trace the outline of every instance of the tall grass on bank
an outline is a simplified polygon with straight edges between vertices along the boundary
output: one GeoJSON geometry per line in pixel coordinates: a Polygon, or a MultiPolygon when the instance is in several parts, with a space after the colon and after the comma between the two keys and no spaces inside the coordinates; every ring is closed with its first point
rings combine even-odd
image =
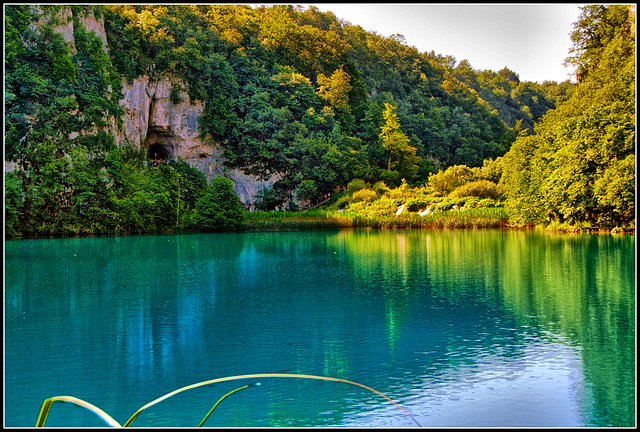
{"type": "Polygon", "coordinates": [[[337,217],[332,212],[316,209],[303,212],[279,211],[257,211],[245,213],[245,231],[285,231],[308,230],[333,230],[343,228],[344,221],[337,217]]]}
{"type": "Polygon", "coordinates": [[[249,231],[279,231],[336,229],[366,227],[380,229],[403,228],[488,228],[506,226],[508,218],[505,208],[500,207],[495,208],[480,208],[461,211],[452,210],[421,216],[417,213],[409,212],[400,215],[362,212],[345,212],[322,210],[317,209],[305,212],[251,212],[246,214],[246,224],[245,229],[249,231]]]}

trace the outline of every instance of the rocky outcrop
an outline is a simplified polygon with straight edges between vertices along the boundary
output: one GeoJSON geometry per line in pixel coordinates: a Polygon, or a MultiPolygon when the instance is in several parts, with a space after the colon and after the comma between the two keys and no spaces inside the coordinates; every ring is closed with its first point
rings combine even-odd
{"type": "Polygon", "coordinates": [[[94,32],[101,39],[103,48],[107,53],[109,52],[105,28],[104,25],[104,18],[97,18],[92,10],[88,10],[81,18],[80,16],[80,21],[84,26],[89,33],[94,32]]]}
{"type": "Polygon", "coordinates": [[[147,148],[155,144],[163,146],[169,157],[181,157],[185,159],[191,159],[202,153],[204,144],[198,128],[198,119],[205,107],[199,102],[192,102],[187,94],[181,91],[178,96],[179,102],[175,103],[171,99],[171,90],[173,86],[183,86],[181,81],[171,77],[165,77],[159,80],[152,80],[147,76],[140,76],[131,83],[123,82],[121,105],[124,111],[122,130],[116,132],[116,143],[127,141],[134,145],[147,148]]]}
{"type": "Polygon", "coordinates": [[[52,16],[47,12],[43,11],[38,5],[32,5],[33,9],[39,17],[38,21],[31,23],[30,28],[37,33],[42,26],[47,23],[53,22],[54,32],[59,33],[69,45],[70,53],[73,56],[76,52],[74,36],[74,29],[72,12],[69,7],[62,7],[52,16]]]}
{"type": "MultiPolygon", "coordinates": [[[[123,109],[122,127],[118,128],[115,119],[111,119],[111,132],[119,146],[127,143],[146,150],[151,157],[164,159],[180,157],[203,172],[209,181],[216,176],[225,176],[234,182],[234,190],[246,207],[252,209],[254,202],[254,195],[263,187],[270,187],[278,178],[274,177],[268,181],[262,181],[239,170],[230,170],[225,167],[221,147],[206,137],[202,137],[198,125],[198,120],[204,109],[203,102],[190,100],[185,83],[175,77],[169,76],[153,79],[147,76],[140,76],[130,83],[123,79],[122,88],[123,96],[119,103],[123,109]]],[[[50,15],[52,9],[48,9],[33,26],[34,30],[48,21],[54,25],[54,30],[62,35],[69,46],[71,56],[76,53],[74,34],[74,20],[72,9],[67,6],[62,6],[50,15]]],[[[82,9],[78,21],[90,32],[94,32],[102,40],[104,51],[109,52],[103,18],[97,18],[90,7],[82,9]]],[[[5,161],[5,170],[14,168],[10,162],[5,161]]],[[[42,11],[40,6],[32,6],[42,11]]]]}
{"type": "Polygon", "coordinates": [[[152,158],[182,158],[191,165],[201,170],[209,180],[217,176],[225,176],[234,182],[234,190],[246,207],[251,208],[254,203],[253,196],[263,187],[270,187],[276,179],[261,181],[238,170],[230,170],[224,167],[224,158],[220,147],[202,135],[198,125],[198,120],[204,109],[204,105],[199,101],[191,101],[185,89],[185,84],[175,77],[167,76],[157,80],[152,80],[147,76],[140,76],[131,83],[123,81],[123,97],[120,102],[124,112],[121,130],[115,130],[116,143],[120,145],[126,142],[146,150],[152,158]],[[172,97],[172,89],[176,89],[172,97]]]}
{"type": "MultiPolygon", "coordinates": [[[[37,22],[31,23],[31,28],[37,32],[42,25],[48,22],[52,22],[54,27],[54,32],[59,33],[67,43],[69,47],[71,56],[76,53],[74,33],[74,25],[73,14],[71,8],[66,6],[61,6],[52,17],[49,11],[44,11],[39,6],[35,5],[33,7],[37,12],[40,17],[37,22]]],[[[108,52],[108,47],[103,18],[97,18],[90,8],[87,8],[82,11],[82,15],[77,17],[79,21],[85,28],[89,32],[94,32],[102,41],[103,48],[108,52]]]]}

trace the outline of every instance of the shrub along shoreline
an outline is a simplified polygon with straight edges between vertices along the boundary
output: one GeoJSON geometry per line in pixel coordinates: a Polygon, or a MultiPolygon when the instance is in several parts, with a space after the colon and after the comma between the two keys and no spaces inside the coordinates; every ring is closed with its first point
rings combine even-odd
{"type": "Polygon", "coordinates": [[[189,217],[192,223],[170,228],[151,230],[114,230],[98,232],[83,231],[56,233],[43,233],[9,236],[13,239],[114,236],[144,235],[189,234],[208,232],[254,232],[336,230],[360,228],[381,229],[476,229],[489,228],[512,229],[537,229],[550,232],[571,233],[635,233],[635,226],[611,227],[600,227],[587,224],[550,223],[546,225],[536,224],[515,224],[510,221],[508,210],[499,197],[459,196],[455,192],[443,197],[428,187],[410,187],[405,183],[397,188],[389,189],[381,182],[369,189],[365,183],[354,185],[360,181],[352,182],[346,190],[324,206],[301,211],[283,210],[267,210],[243,211],[237,196],[233,195],[231,180],[218,178],[206,188],[207,193],[198,199],[197,211],[189,217]]]}
{"type": "MultiPolygon", "coordinates": [[[[524,229],[536,229],[555,233],[624,234],[635,233],[635,227],[596,227],[564,224],[536,225],[510,225],[507,210],[503,207],[463,210],[450,210],[421,216],[416,212],[409,212],[398,215],[392,214],[374,217],[358,214],[351,214],[333,210],[317,209],[302,211],[263,211],[245,212],[244,228],[231,230],[220,230],[216,232],[275,232],[329,230],[342,230],[363,228],[376,229],[499,229],[519,230],[524,229]]],[[[205,232],[200,230],[188,229],[170,229],[156,232],[141,232],[83,233],[75,233],[44,235],[29,235],[9,237],[14,240],[46,238],[94,237],[150,235],[193,234],[205,232]]]]}
{"type": "Polygon", "coordinates": [[[635,227],[596,227],[576,225],[565,225],[551,224],[547,226],[537,225],[510,225],[507,211],[502,207],[497,208],[473,209],[462,211],[451,210],[429,215],[421,216],[417,213],[408,213],[374,218],[361,215],[352,215],[323,210],[313,210],[306,212],[275,211],[271,212],[252,212],[247,215],[244,231],[252,232],[267,231],[335,230],[358,228],[387,229],[478,229],[489,228],[512,229],[538,229],[549,232],[568,233],[588,233],[592,234],[613,233],[635,233],[635,227]]]}

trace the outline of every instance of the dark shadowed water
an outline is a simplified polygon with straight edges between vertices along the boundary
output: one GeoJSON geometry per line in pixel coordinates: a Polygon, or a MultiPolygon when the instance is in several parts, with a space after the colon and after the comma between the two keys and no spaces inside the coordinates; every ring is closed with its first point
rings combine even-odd
{"type": "MultiPolygon", "coordinates": [[[[555,235],[529,231],[473,230],[350,230],[325,232],[249,233],[7,241],[5,245],[5,426],[34,426],[43,400],[53,396],[75,396],[101,408],[122,424],[141,406],[180,387],[216,378],[248,374],[304,374],[338,378],[359,383],[387,395],[415,419],[375,392],[348,383],[292,377],[269,377],[228,381],[183,392],[140,413],[133,426],[196,426],[218,399],[231,390],[250,383],[262,383],[230,395],[213,412],[204,426],[228,427],[307,426],[402,427],[417,426],[548,427],[635,426],[635,235],[555,235]]],[[[46,426],[104,426],[103,422],[90,412],[67,403],[55,403],[46,426]]]]}

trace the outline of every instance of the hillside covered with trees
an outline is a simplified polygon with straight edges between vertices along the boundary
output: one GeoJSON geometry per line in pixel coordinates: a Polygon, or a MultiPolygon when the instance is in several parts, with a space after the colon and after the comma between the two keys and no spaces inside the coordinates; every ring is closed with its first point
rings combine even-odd
{"type": "Polygon", "coordinates": [[[184,81],[189,98],[205,104],[197,124],[202,136],[222,147],[227,165],[263,179],[276,175],[279,180],[256,196],[259,209],[309,208],[343,196],[342,207],[348,202],[349,184],[380,185],[379,190],[413,187],[443,197],[469,181],[485,181],[497,200],[504,198],[515,223],[538,223],[549,218],[560,221],[627,224],[634,219],[635,137],[635,14],[630,21],[628,6],[586,6],[574,32],[575,54],[570,60],[579,72],[580,84],[521,82],[514,70],[478,71],[466,61],[409,47],[400,35],[385,38],[311,7],[278,6],[253,8],[242,5],[111,5],[71,6],[75,50],[54,30],[60,6],[13,5],[5,7],[5,159],[18,167],[5,175],[5,214],[7,235],[150,232],[199,229],[238,229],[241,212],[224,178],[208,184],[202,173],[181,159],[156,167],[140,143],[116,146],[108,128],[121,126],[122,107],[118,104],[123,84],[142,76],[156,77],[171,73],[184,81]],[[108,49],[104,50],[97,34],[87,31],[80,18],[90,14],[103,19],[108,49]],[[455,171],[476,173],[454,181],[455,187],[436,187],[455,171]]]}
{"type": "Polygon", "coordinates": [[[534,133],[520,135],[502,161],[503,173],[501,181],[505,188],[509,213],[515,223],[581,224],[594,226],[617,227],[635,223],[635,141],[636,79],[635,58],[635,8],[632,15],[627,5],[585,6],[572,34],[574,49],[567,61],[576,66],[579,85],[567,101],[548,113],[534,127],[534,133]]]}

